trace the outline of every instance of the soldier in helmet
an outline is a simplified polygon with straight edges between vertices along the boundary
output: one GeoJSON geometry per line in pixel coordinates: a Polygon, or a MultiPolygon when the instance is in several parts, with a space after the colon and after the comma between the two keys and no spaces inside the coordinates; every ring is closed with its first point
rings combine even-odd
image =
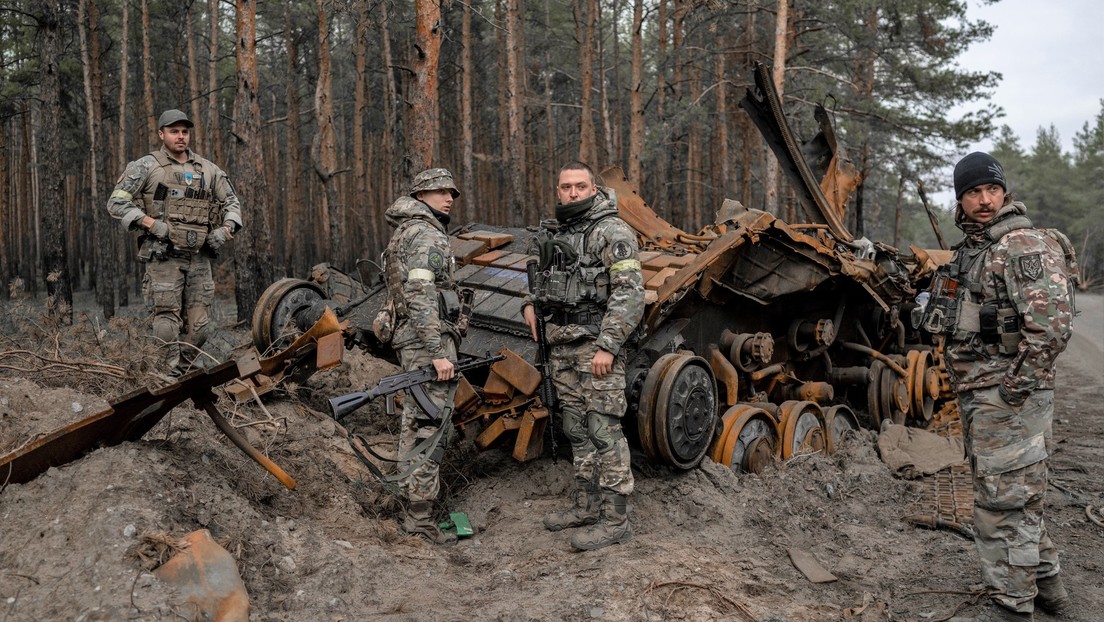
{"type": "MultiPolygon", "coordinates": [[[[458,291],[453,276],[453,256],[446,231],[453,203],[460,194],[449,170],[433,167],[414,176],[409,194],[398,198],[385,213],[386,220],[395,230],[384,253],[386,282],[390,304],[394,310],[394,331],[390,344],[398,354],[404,371],[432,364],[437,371],[437,381],[427,387],[427,393],[439,407],[451,406],[455,387],[453,362],[456,358],[460,337],[456,325],[460,311],[458,291]]],[[[451,429],[451,422],[434,420],[411,399],[403,401],[400,437],[400,455],[405,462],[404,477],[399,488],[406,502],[406,515],[401,527],[404,532],[419,535],[438,544],[455,542],[457,536],[441,532],[433,515],[433,504],[439,492],[439,467],[451,429]]]]}
{"type": "MultiPolygon", "coordinates": [[[[636,234],[617,214],[617,199],[613,190],[597,185],[591,167],[577,162],[564,166],[558,176],[555,220],[542,222],[536,240],[541,258],[540,274],[560,273],[567,279],[560,287],[550,277],[536,280],[531,300],[539,303],[542,313],[550,312],[546,319],[546,337],[551,348],[550,361],[562,416],[563,430],[571,442],[576,487],[572,506],[544,517],[543,524],[552,531],[591,525],[571,538],[573,548],[588,551],[627,541],[631,536],[626,502],[633,489],[629,450],[619,421],[626,411],[624,347],[640,322],[644,308],[644,290],[636,234]]],[[[537,320],[533,304],[523,305],[523,318],[537,340],[537,320]]]]}
{"type": "Polygon", "coordinates": [[[1009,194],[1001,164],[989,154],[976,152],[966,156],[955,166],[956,220],[965,235],[951,262],[940,270],[926,314],[925,328],[946,336],[945,349],[959,406],[974,479],[974,529],[982,577],[991,600],[978,617],[954,617],[954,621],[1031,621],[1036,607],[1055,615],[1071,603],[1060,577],[1058,551],[1049,536],[1043,516],[1044,496],[1047,486],[1047,458],[1053,450],[1052,431],[1055,361],[1070,339],[1076,267],[1068,241],[1060,232],[1035,228],[1026,215],[1026,207],[1009,194]]]}
{"type": "Polygon", "coordinates": [[[210,307],[214,297],[214,284],[211,260],[242,226],[240,204],[227,175],[217,165],[189,150],[190,132],[193,124],[183,112],[171,108],[160,116],[158,134],[162,147],[129,164],[117,182],[107,205],[108,212],[128,231],[140,231],[138,259],[145,263],[143,290],[145,301],[152,314],[153,333],[165,350],[165,370],[168,376],[177,376],[189,370],[193,358],[206,339],[210,307]]]}

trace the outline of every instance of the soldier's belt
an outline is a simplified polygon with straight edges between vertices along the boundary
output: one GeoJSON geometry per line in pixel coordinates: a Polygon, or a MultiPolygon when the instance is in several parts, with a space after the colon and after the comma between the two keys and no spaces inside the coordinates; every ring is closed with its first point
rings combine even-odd
{"type": "Polygon", "coordinates": [[[553,323],[563,326],[574,324],[577,325],[591,325],[600,327],[605,313],[603,310],[595,309],[585,309],[583,310],[561,310],[553,311],[551,319],[553,323]]]}

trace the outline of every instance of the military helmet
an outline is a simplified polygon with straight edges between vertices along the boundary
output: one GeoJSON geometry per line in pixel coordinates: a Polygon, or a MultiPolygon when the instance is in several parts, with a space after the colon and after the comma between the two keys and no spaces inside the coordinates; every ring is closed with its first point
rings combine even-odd
{"type": "Polygon", "coordinates": [[[418,173],[413,180],[410,192],[410,196],[415,198],[418,193],[423,191],[443,189],[449,189],[454,199],[461,195],[456,186],[452,175],[447,169],[441,168],[431,168],[418,173]]]}

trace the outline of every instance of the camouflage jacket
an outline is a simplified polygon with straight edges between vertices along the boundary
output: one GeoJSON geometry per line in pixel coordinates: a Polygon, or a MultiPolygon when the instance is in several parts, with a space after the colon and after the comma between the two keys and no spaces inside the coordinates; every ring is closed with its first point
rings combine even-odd
{"type": "Polygon", "coordinates": [[[449,313],[458,311],[458,301],[453,274],[453,261],[450,243],[443,225],[435,218],[427,205],[408,196],[402,196],[385,213],[386,222],[396,229],[385,251],[385,276],[389,296],[394,303],[396,312],[395,329],[392,345],[395,349],[416,345],[426,350],[434,359],[443,356],[443,335],[451,334],[458,345],[460,337],[448,317],[449,313]],[[455,304],[456,310],[450,309],[455,304]]]}
{"type": "Polygon", "coordinates": [[[1055,359],[1064,349],[1071,335],[1072,294],[1064,250],[1058,241],[1044,230],[1033,228],[1022,203],[1014,202],[1000,209],[995,219],[984,225],[963,222],[958,225],[967,236],[955,249],[955,260],[961,266],[968,265],[958,292],[980,304],[993,303],[1014,309],[1019,322],[1021,336],[1016,353],[1001,354],[996,346],[984,344],[978,334],[949,340],[946,350],[956,390],[961,391],[1001,385],[1006,394],[1023,398],[1036,389],[1054,388],[1055,359]]]}
{"type": "Polygon", "coordinates": [[[124,229],[131,231],[146,214],[153,215],[153,196],[159,183],[174,183],[178,181],[188,186],[210,191],[213,199],[219,205],[219,221],[211,223],[212,228],[228,221],[235,223],[236,230],[243,227],[240,203],[225,172],[215,164],[189,150],[187,162],[175,162],[164,148],[157,151],[129,163],[117,182],[108,202],[107,209],[110,215],[120,221],[124,229]]]}
{"type": "MultiPolygon", "coordinates": [[[[582,215],[567,222],[544,222],[533,243],[543,239],[565,242],[575,250],[579,267],[601,268],[603,288],[608,281],[608,295],[605,299],[605,308],[595,336],[591,327],[575,324],[557,325],[554,320],[546,326],[548,342],[554,345],[569,343],[585,337],[594,338],[599,347],[616,355],[628,340],[640,322],[644,311],[644,291],[637,237],[633,229],[617,216],[617,198],[612,190],[599,186],[594,205],[582,215]]],[[[526,301],[531,302],[535,299],[531,294],[526,301]]],[[[554,307],[558,301],[550,301],[554,307]]]]}

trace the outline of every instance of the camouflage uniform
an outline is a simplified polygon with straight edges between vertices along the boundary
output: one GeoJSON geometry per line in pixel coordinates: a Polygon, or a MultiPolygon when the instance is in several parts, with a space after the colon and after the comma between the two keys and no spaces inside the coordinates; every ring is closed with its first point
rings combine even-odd
{"type": "Polygon", "coordinates": [[[975,498],[974,521],[982,576],[994,603],[1007,610],[1030,616],[1037,593],[1036,581],[1057,576],[1059,569],[1058,553],[1047,532],[1042,512],[1047,480],[1047,457],[1053,449],[1051,437],[1055,359],[1064,349],[1071,333],[1072,297],[1065,250],[1054,233],[1033,228],[1022,203],[1007,201],[990,223],[959,222],[967,238],[956,248],[953,264],[959,273],[958,295],[962,300],[958,327],[945,345],[954,387],[958,395],[967,449],[974,475],[975,498]]]}
{"type": "Polygon", "coordinates": [[[139,259],[146,263],[143,292],[147,308],[151,311],[154,337],[166,345],[166,364],[168,372],[176,374],[186,371],[196,351],[192,348],[181,349],[175,342],[182,341],[200,348],[206,339],[210,307],[214,297],[214,284],[211,259],[217,255],[207,236],[212,229],[229,222],[236,231],[242,227],[240,203],[226,174],[219,167],[188,149],[186,162],[177,162],[163,146],[156,151],[128,164],[109,199],[107,210],[128,231],[138,229],[140,221],[146,216],[166,222],[170,229],[167,240],[160,240],[147,232],[140,237],[139,259]]]}
{"type": "MultiPolygon", "coordinates": [[[[599,186],[592,206],[581,215],[565,222],[545,221],[535,240],[537,244],[565,243],[573,249],[584,274],[589,270],[596,285],[579,285],[580,290],[608,290],[581,296],[585,300],[566,300],[549,289],[530,295],[548,315],[545,334],[551,347],[550,362],[563,420],[563,431],[571,442],[576,483],[580,490],[589,491],[588,508],[594,511],[600,492],[604,509],[611,499],[618,500],[623,518],[625,497],[632,493],[634,482],[630,466],[630,454],[620,421],[626,410],[625,345],[641,320],[644,309],[644,291],[636,233],[617,215],[617,201],[614,191],[599,186]],[[612,371],[599,379],[592,374],[592,361],[599,348],[615,355],[612,371]]],[[[568,525],[545,519],[546,527],[554,530],[568,525]]]]}
{"type": "MultiPolygon", "coordinates": [[[[428,205],[409,196],[402,196],[385,213],[386,220],[395,230],[385,252],[385,275],[389,298],[395,308],[395,326],[391,344],[398,353],[403,370],[411,370],[431,364],[433,359],[447,358],[456,361],[460,337],[454,325],[459,312],[457,289],[453,276],[453,259],[449,240],[444,226],[428,205]]],[[[429,509],[439,493],[439,465],[451,431],[450,422],[433,420],[410,398],[403,400],[400,437],[400,452],[410,473],[400,484],[400,491],[415,509],[416,519],[425,523],[428,519],[429,509]],[[420,455],[410,455],[417,444],[436,435],[441,425],[448,426],[440,442],[425,459],[420,455]]],[[[451,175],[443,169],[430,169],[415,177],[412,195],[424,190],[448,187],[457,195],[451,175]]],[[[425,391],[437,406],[443,408],[451,398],[451,392],[456,382],[430,382],[425,391]]]]}

